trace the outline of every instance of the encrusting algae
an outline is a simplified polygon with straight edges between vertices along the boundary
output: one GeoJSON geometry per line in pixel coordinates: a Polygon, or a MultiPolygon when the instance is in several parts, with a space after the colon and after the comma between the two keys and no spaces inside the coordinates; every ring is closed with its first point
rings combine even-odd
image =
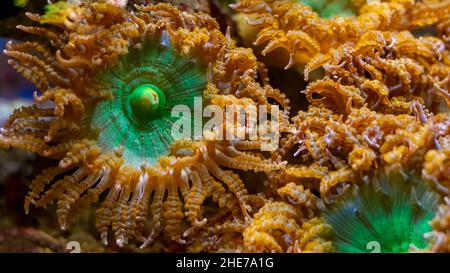
{"type": "MultiPolygon", "coordinates": [[[[36,26],[17,26],[21,30],[44,38],[49,42],[8,43],[4,53],[10,57],[9,63],[40,90],[34,94],[35,105],[15,110],[0,132],[0,147],[23,149],[60,162],[35,178],[25,199],[26,213],[31,206],[46,207],[55,203],[61,229],[69,229],[74,216],[99,204],[96,211],[96,227],[104,244],[114,239],[119,247],[131,243],[146,247],[156,242],[176,242],[190,252],[369,252],[378,246],[380,252],[449,252],[450,144],[450,2],[401,0],[375,1],[240,0],[230,6],[238,15],[241,43],[258,45],[261,52],[238,46],[233,28],[225,30],[210,14],[180,9],[168,3],[128,6],[126,1],[62,1],[48,6],[44,15],[27,14],[36,26]],[[204,125],[191,115],[174,117],[172,109],[181,104],[195,109],[199,97],[204,105],[213,105],[224,111],[231,104],[247,110],[260,106],[283,109],[278,113],[280,142],[275,151],[264,151],[265,140],[222,140],[217,132],[202,131],[204,138],[196,138],[194,131],[172,134],[173,124],[204,125]],[[293,99],[270,85],[267,67],[296,68],[305,84],[293,99]],[[291,106],[307,102],[307,106],[290,117],[291,106]],[[273,57],[269,62],[258,60],[259,53],[273,57]],[[426,35],[416,33],[425,29],[426,35]]],[[[225,117],[216,129],[235,136],[247,128],[245,123],[235,126],[225,117]]]]}

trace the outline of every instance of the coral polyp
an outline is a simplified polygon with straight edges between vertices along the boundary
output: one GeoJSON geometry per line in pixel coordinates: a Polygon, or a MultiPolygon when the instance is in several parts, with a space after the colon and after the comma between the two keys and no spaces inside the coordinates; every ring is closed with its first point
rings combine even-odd
{"type": "Polygon", "coordinates": [[[383,174],[382,173],[372,179],[368,184],[364,184],[350,192],[325,213],[325,219],[332,226],[334,235],[332,240],[337,252],[393,252],[397,253],[402,252],[417,251],[430,248],[430,244],[425,235],[433,229],[428,223],[436,213],[440,197],[419,178],[398,173],[383,174]]]}
{"type": "Polygon", "coordinates": [[[233,6],[238,11],[248,15],[248,23],[256,28],[257,36],[253,43],[257,45],[263,46],[262,55],[273,53],[278,49],[282,49],[287,52],[288,58],[278,58],[276,65],[287,69],[292,67],[301,68],[319,53],[325,54],[346,42],[354,41],[370,30],[386,30],[393,31],[410,30],[431,25],[446,18],[450,5],[450,1],[423,1],[417,2],[408,0],[394,1],[369,1],[363,5],[360,1],[306,1],[284,0],[242,0],[233,6]],[[351,10],[346,2],[354,2],[355,16],[348,16],[351,10]],[[323,18],[318,14],[322,14],[323,18]]]}
{"type": "Polygon", "coordinates": [[[426,238],[431,239],[434,243],[431,250],[435,252],[446,252],[446,253],[450,252],[450,229],[449,225],[450,221],[450,200],[447,196],[444,203],[439,206],[437,215],[433,219],[430,223],[434,230],[426,234],[426,238]]]}
{"type": "Polygon", "coordinates": [[[5,53],[11,57],[10,64],[36,85],[43,94],[35,94],[36,105],[17,110],[1,130],[0,145],[4,147],[17,147],[59,160],[59,165],[46,170],[32,182],[24,205],[27,213],[30,205],[45,207],[56,202],[58,218],[62,229],[70,227],[72,216],[106,196],[97,212],[97,227],[104,243],[108,243],[108,230],[113,230],[117,245],[124,246],[132,237],[146,246],[164,231],[168,238],[183,243],[186,237],[208,221],[203,217],[202,206],[205,198],[210,197],[223,209],[246,222],[250,220],[246,187],[238,175],[222,167],[257,172],[280,169],[286,163],[273,161],[241,150],[259,149],[262,143],[258,141],[234,140],[219,140],[212,136],[198,141],[183,134],[178,136],[171,134],[173,123],[180,121],[180,117],[171,117],[171,110],[177,105],[193,106],[196,97],[223,108],[230,104],[270,106],[267,98],[272,98],[288,111],[288,102],[280,92],[270,87],[265,77],[262,85],[257,82],[258,72],[264,73],[264,68],[248,50],[237,48],[229,36],[221,33],[214,19],[206,15],[182,12],[168,4],[137,6],[137,10],[130,12],[116,5],[105,3],[87,3],[79,5],[62,2],[49,7],[47,15],[28,14],[32,20],[58,26],[64,30],[60,34],[50,28],[19,26],[22,30],[49,38],[51,45],[29,42],[8,45],[5,53]]]}
{"type": "Polygon", "coordinates": [[[445,180],[438,178],[447,169],[439,167],[446,161],[445,148],[448,144],[446,138],[450,131],[449,114],[443,113],[432,116],[428,115],[422,116],[427,120],[422,123],[419,116],[403,114],[398,115],[388,114],[380,114],[363,107],[359,109],[353,108],[343,121],[341,116],[325,108],[310,107],[308,111],[299,113],[294,119],[294,125],[297,131],[281,142],[281,147],[278,152],[283,155],[291,154],[300,159],[301,165],[293,165],[276,175],[276,180],[306,181],[308,178],[320,183],[318,187],[322,198],[326,199],[341,195],[348,186],[355,183],[357,177],[371,172],[381,166],[389,166],[394,169],[413,168],[424,168],[424,174],[433,173],[433,175],[425,175],[428,180],[436,182],[437,187],[447,193],[445,180]],[[442,155],[438,158],[425,155],[434,151],[442,155]]]}
{"type": "Polygon", "coordinates": [[[304,218],[296,208],[288,204],[282,202],[278,203],[268,203],[255,214],[253,223],[243,232],[244,242],[249,251],[256,252],[326,252],[332,249],[331,243],[326,240],[330,230],[330,226],[325,223],[323,219],[315,217],[310,219],[304,218]]]}

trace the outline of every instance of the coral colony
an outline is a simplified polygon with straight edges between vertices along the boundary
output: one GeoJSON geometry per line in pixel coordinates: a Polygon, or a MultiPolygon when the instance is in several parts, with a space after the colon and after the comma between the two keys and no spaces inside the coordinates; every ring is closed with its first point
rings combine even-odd
{"type": "Polygon", "coordinates": [[[37,37],[35,41],[9,42],[4,51],[12,67],[35,85],[34,104],[16,109],[0,130],[0,148],[18,148],[55,161],[55,165],[42,169],[31,183],[23,205],[27,214],[32,206],[46,208],[54,205],[61,230],[70,230],[82,211],[95,210],[97,238],[107,245],[136,245],[150,250],[176,243],[188,252],[373,252],[450,252],[450,0],[387,0],[383,1],[343,0],[240,0],[221,3],[233,13],[238,32],[222,26],[213,14],[180,8],[169,1],[136,5],[125,1],[61,1],[48,5],[44,14],[27,13],[32,23],[16,27],[37,37]],[[294,76],[306,82],[293,97],[278,87],[268,70],[279,68],[294,71],[294,76]],[[299,101],[307,105],[294,114],[290,107],[299,101]],[[240,47],[241,43],[255,45],[251,48],[240,47]]]}

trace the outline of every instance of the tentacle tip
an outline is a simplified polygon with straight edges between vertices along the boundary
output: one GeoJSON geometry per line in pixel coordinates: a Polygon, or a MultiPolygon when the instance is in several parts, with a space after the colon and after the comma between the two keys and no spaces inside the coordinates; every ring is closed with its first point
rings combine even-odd
{"type": "Polygon", "coordinates": [[[178,243],[183,245],[187,244],[187,240],[182,238],[180,237],[182,236],[174,236],[173,235],[172,240],[178,243]]]}
{"type": "Polygon", "coordinates": [[[102,232],[101,234],[101,238],[103,245],[107,246],[108,244],[107,232],[102,232]]]}
{"type": "Polygon", "coordinates": [[[189,230],[184,231],[182,235],[184,237],[188,237],[190,235],[191,231],[191,229],[187,229],[189,230]]]}
{"type": "Polygon", "coordinates": [[[68,228],[68,227],[67,223],[61,222],[60,224],[60,228],[62,231],[66,231],[68,228]]]}
{"type": "Polygon", "coordinates": [[[142,249],[146,248],[147,246],[151,244],[153,240],[151,238],[150,240],[148,239],[142,244],[141,244],[139,248],[142,249]]]}
{"type": "Polygon", "coordinates": [[[152,244],[153,240],[154,240],[154,236],[155,232],[153,230],[151,233],[140,247],[140,249],[144,249],[145,248],[149,245],[152,244]]]}
{"type": "Polygon", "coordinates": [[[119,238],[117,239],[116,240],[116,245],[120,247],[118,248],[123,248],[127,243],[126,239],[124,238],[119,238]]]}
{"type": "Polygon", "coordinates": [[[206,224],[207,222],[207,218],[206,218],[202,219],[202,220],[197,222],[196,224],[199,228],[200,227],[206,224]]]}
{"type": "Polygon", "coordinates": [[[241,7],[241,3],[232,3],[234,4],[229,4],[228,7],[230,7],[232,9],[237,9],[241,7]]]}
{"type": "Polygon", "coordinates": [[[68,163],[62,160],[61,162],[60,160],[59,166],[60,168],[65,169],[69,167],[70,165],[70,163],[68,163]]]}

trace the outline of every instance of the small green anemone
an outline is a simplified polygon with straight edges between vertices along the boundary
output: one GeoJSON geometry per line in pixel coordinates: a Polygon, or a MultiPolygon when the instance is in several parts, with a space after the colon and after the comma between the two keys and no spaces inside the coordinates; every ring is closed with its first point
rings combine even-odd
{"type": "MultiPolygon", "coordinates": [[[[97,104],[89,116],[91,126],[99,131],[98,144],[107,152],[123,146],[123,154],[126,164],[138,167],[144,162],[150,165],[156,163],[160,157],[169,154],[170,145],[177,139],[188,137],[181,132],[171,130],[174,123],[185,116],[172,117],[172,109],[179,104],[193,109],[195,97],[202,98],[207,83],[206,67],[198,58],[189,56],[181,56],[171,45],[168,37],[165,32],[160,39],[146,42],[119,59],[118,63],[111,68],[98,74],[97,81],[113,97],[97,104]]],[[[194,126],[199,124],[192,118],[188,122],[192,125],[190,132],[195,131],[194,126]]]]}
{"type": "Polygon", "coordinates": [[[298,0],[299,2],[309,6],[323,18],[331,18],[337,16],[341,16],[345,17],[348,16],[352,16],[356,14],[354,8],[351,3],[351,0],[298,0]]]}
{"type": "Polygon", "coordinates": [[[332,227],[333,231],[333,242],[337,252],[349,252],[353,253],[372,252],[402,253],[407,252],[413,247],[420,249],[425,249],[429,247],[427,240],[424,238],[424,234],[432,230],[428,223],[435,215],[439,201],[438,194],[430,190],[420,178],[397,173],[379,175],[367,184],[355,188],[325,212],[325,218],[332,227]]]}

